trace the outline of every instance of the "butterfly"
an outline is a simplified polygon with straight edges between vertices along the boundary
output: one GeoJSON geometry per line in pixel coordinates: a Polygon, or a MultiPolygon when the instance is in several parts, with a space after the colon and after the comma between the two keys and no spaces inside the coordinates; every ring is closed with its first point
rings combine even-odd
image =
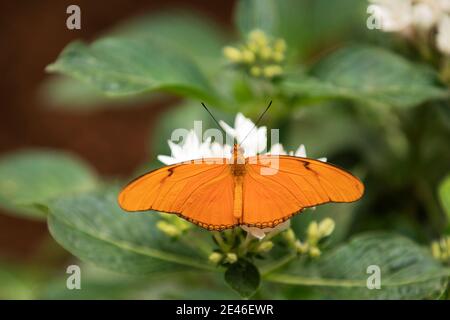
{"type": "Polygon", "coordinates": [[[118,201],[121,208],[127,211],[143,211],[152,210],[176,214],[185,219],[206,229],[218,231],[242,225],[261,228],[274,227],[306,208],[330,202],[354,202],[362,197],[365,188],[360,180],[349,172],[329,163],[307,158],[284,155],[258,155],[246,158],[240,144],[234,144],[231,158],[206,158],[187,161],[163,167],[145,174],[129,183],[119,194],[118,201]]]}

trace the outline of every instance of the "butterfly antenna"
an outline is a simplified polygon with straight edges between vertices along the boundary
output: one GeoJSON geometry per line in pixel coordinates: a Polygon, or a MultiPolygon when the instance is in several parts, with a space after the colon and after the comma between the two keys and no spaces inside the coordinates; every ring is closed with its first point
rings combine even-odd
{"type": "Polygon", "coordinates": [[[202,101],[201,104],[204,108],[209,114],[216,123],[218,127],[218,128],[223,130],[221,126],[214,116],[212,114],[210,111],[202,101]]]}
{"type": "Polygon", "coordinates": [[[264,111],[259,117],[252,128],[247,134],[244,138],[240,143],[242,144],[244,141],[257,126],[267,111],[268,111],[272,104],[272,100],[271,100],[268,105],[264,111]]]}

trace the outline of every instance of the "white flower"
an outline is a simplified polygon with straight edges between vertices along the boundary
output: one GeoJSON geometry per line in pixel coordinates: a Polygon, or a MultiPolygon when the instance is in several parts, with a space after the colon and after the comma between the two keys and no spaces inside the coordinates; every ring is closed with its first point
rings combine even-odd
{"type": "Polygon", "coordinates": [[[286,220],[288,221],[283,222],[272,228],[263,228],[251,227],[243,225],[241,227],[242,229],[252,236],[260,240],[261,240],[267,236],[267,235],[271,236],[276,234],[289,228],[290,226],[290,220],[286,220]]]}
{"type": "Polygon", "coordinates": [[[450,15],[445,15],[440,21],[438,25],[438,30],[436,38],[436,44],[438,49],[444,54],[450,56],[450,15]]]}
{"type": "Polygon", "coordinates": [[[369,5],[369,10],[380,24],[381,29],[387,32],[399,32],[404,30],[411,26],[413,19],[413,15],[412,0],[369,0],[373,4],[369,5]]]}
{"type": "Polygon", "coordinates": [[[206,158],[229,158],[231,155],[231,147],[227,145],[222,145],[216,142],[212,143],[210,138],[203,142],[199,139],[194,130],[191,130],[184,139],[183,144],[176,144],[169,140],[168,143],[171,150],[171,156],[162,155],[158,155],[158,160],[167,165],[169,165],[185,161],[206,158]]]}
{"type": "Polygon", "coordinates": [[[222,126],[226,133],[236,139],[236,140],[244,150],[244,157],[254,156],[260,153],[266,149],[267,143],[267,129],[263,126],[258,128],[254,128],[254,123],[249,119],[245,117],[241,112],[236,115],[235,121],[234,128],[230,127],[228,124],[223,121],[220,121],[220,125],[222,126]]]}

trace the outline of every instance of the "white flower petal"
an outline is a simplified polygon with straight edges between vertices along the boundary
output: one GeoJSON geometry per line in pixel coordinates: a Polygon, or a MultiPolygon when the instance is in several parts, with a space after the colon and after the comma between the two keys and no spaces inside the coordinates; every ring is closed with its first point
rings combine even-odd
{"type": "Polygon", "coordinates": [[[265,228],[264,231],[270,235],[275,234],[273,233],[278,233],[287,229],[290,227],[291,223],[290,219],[279,224],[273,228],[265,228]]]}
{"type": "Polygon", "coordinates": [[[283,147],[284,146],[280,143],[279,143],[272,145],[272,146],[270,150],[269,154],[276,155],[285,155],[287,154],[283,147]]]}
{"type": "Polygon", "coordinates": [[[171,151],[171,155],[175,158],[182,158],[184,154],[183,148],[180,145],[176,144],[169,140],[168,143],[169,147],[171,151]]]}
{"type": "Polygon", "coordinates": [[[258,240],[262,240],[266,235],[263,229],[258,228],[254,227],[250,227],[245,225],[242,225],[241,228],[245,231],[252,235],[254,237],[260,239],[258,240]]]}
{"type": "Polygon", "coordinates": [[[176,159],[172,157],[164,155],[158,155],[157,158],[159,161],[166,165],[171,165],[177,163],[176,159]]]}
{"type": "Polygon", "coordinates": [[[371,0],[372,5],[370,5],[371,11],[375,17],[377,21],[381,24],[381,29],[387,32],[395,32],[402,31],[409,27],[413,21],[412,0],[371,0]]]}
{"type": "Polygon", "coordinates": [[[211,144],[211,155],[212,157],[223,158],[230,158],[231,156],[231,146],[227,145],[222,145],[216,142],[215,142],[211,144]]]}
{"type": "Polygon", "coordinates": [[[438,30],[436,39],[436,43],[438,48],[443,54],[448,55],[450,56],[450,15],[445,15],[439,22],[438,26],[438,30]]]}
{"type": "Polygon", "coordinates": [[[257,148],[257,152],[260,153],[266,150],[267,144],[267,129],[265,126],[261,126],[263,127],[257,128],[256,133],[257,148]]]}
{"type": "Polygon", "coordinates": [[[196,134],[194,130],[190,130],[186,138],[186,142],[184,143],[183,148],[189,150],[198,150],[200,145],[200,143],[199,139],[196,134]]]}
{"type": "Polygon", "coordinates": [[[305,146],[302,143],[296,151],[295,154],[296,157],[307,157],[306,152],[305,146]]]}
{"type": "Polygon", "coordinates": [[[236,133],[235,129],[230,126],[225,122],[221,120],[220,119],[219,123],[223,129],[224,129],[227,134],[233,137],[237,136],[236,135],[236,133]]]}
{"type": "Polygon", "coordinates": [[[235,119],[235,129],[238,137],[242,139],[247,135],[254,126],[254,124],[250,119],[245,117],[242,113],[238,113],[235,119]]]}
{"type": "Polygon", "coordinates": [[[284,222],[279,224],[273,228],[263,228],[251,227],[243,225],[241,227],[243,230],[247,232],[254,237],[260,239],[258,240],[262,240],[266,235],[274,235],[289,228],[290,226],[290,220],[288,220],[284,222]]]}
{"type": "Polygon", "coordinates": [[[440,9],[448,13],[450,13],[450,0],[435,0],[438,4],[440,9]]]}
{"type": "Polygon", "coordinates": [[[422,29],[427,30],[434,26],[436,23],[440,14],[439,10],[435,7],[433,7],[431,3],[423,2],[424,3],[419,3],[413,6],[413,20],[415,25],[422,29]]]}

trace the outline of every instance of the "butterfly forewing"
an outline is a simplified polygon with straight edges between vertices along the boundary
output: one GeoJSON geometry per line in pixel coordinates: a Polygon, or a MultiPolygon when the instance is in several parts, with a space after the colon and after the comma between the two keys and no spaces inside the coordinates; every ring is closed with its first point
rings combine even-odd
{"type": "Polygon", "coordinates": [[[233,179],[226,159],[206,159],[191,161],[161,168],[144,175],[130,183],[119,195],[119,204],[124,210],[133,211],[155,210],[170,213],[175,213],[192,222],[209,229],[221,229],[230,228],[238,223],[232,214],[233,196],[233,179]]]}

